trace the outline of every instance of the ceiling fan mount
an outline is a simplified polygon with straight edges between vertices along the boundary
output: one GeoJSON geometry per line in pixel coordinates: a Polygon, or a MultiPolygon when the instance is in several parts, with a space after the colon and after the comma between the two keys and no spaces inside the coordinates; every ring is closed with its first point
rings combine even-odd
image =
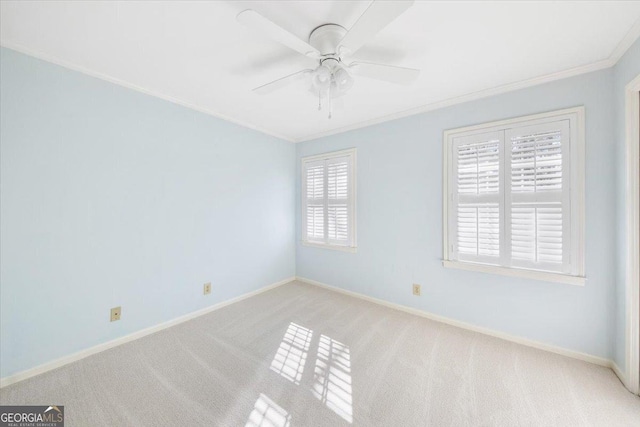
{"type": "Polygon", "coordinates": [[[340,40],[342,40],[347,32],[347,29],[337,24],[324,24],[315,28],[309,35],[309,44],[316,49],[323,56],[338,56],[340,52],[337,52],[340,40]]]}
{"type": "Polygon", "coordinates": [[[256,88],[252,90],[259,94],[266,94],[283,87],[299,79],[309,79],[311,92],[318,96],[318,108],[322,109],[323,100],[326,100],[329,108],[329,119],[332,114],[332,99],[344,95],[354,84],[354,75],[400,84],[409,84],[417,79],[420,70],[389,65],[358,61],[347,63],[346,59],[350,57],[380,31],[412,5],[414,1],[378,1],[374,0],[351,28],[347,29],[340,25],[331,23],[321,25],[312,30],[307,43],[253,10],[249,9],[238,14],[237,20],[248,27],[258,30],[278,42],[308,57],[318,60],[318,66],[314,69],[301,70],[256,88]]]}

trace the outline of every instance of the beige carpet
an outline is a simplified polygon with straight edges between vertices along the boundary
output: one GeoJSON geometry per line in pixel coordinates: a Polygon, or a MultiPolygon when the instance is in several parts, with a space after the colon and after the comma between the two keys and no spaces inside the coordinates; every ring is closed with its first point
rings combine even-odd
{"type": "Polygon", "coordinates": [[[68,426],[392,426],[640,426],[640,399],[627,392],[611,370],[463,330],[302,283],[291,283],[174,327],[0,390],[0,404],[64,404],[68,426]]]}

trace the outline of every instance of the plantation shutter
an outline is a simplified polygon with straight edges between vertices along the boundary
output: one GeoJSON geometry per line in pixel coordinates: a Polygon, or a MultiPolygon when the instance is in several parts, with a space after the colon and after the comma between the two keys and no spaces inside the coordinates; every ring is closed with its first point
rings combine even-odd
{"type": "Polygon", "coordinates": [[[507,152],[505,169],[507,185],[510,189],[507,193],[506,233],[505,246],[510,255],[511,266],[564,273],[570,273],[570,187],[567,182],[570,176],[570,129],[568,119],[542,124],[508,129],[504,132],[507,152]]]}
{"type": "Polygon", "coordinates": [[[326,161],[327,183],[327,239],[329,243],[341,245],[349,245],[349,211],[348,213],[350,195],[349,190],[350,163],[348,157],[338,157],[326,161]]]}
{"type": "Polygon", "coordinates": [[[306,211],[305,217],[306,221],[306,240],[320,242],[324,241],[325,229],[325,211],[324,207],[325,195],[325,168],[324,161],[305,163],[305,193],[304,195],[306,211]]]}
{"type": "Polygon", "coordinates": [[[483,134],[454,138],[452,146],[453,152],[453,192],[452,196],[453,214],[451,218],[450,229],[455,237],[452,250],[458,260],[495,264],[499,264],[502,255],[501,244],[503,217],[503,187],[500,167],[503,155],[503,132],[491,132],[483,134]]]}
{"type": "Polygon", "coordinates": [[[336,246],[355,247],[354,218],[355,213],[354,186],[353,179],[355,159],[355,150],[351,150],[334,155],[330,153],[324,158],[317,159],[318,155],[311,160],[303,160],[303,187],[302,191],[303,201],[303,238],[306,242],[336,246]]]}

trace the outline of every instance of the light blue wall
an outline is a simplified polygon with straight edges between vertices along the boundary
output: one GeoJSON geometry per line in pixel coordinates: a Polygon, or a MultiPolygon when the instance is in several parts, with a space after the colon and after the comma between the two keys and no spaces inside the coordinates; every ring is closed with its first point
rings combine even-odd
{"type": "Polygon", "coordinates": [[[616,187],[617,195],[617,266],[617,283],[615,299],[615,342],[613,359],[621,369],[625,370],[625,322],[626,310],[625,306],[626,294],[625,284],[626,276],[626,241],[627,237],[626,228],[626,165],[625,92],[625,86],[640,73],[640,41],[636,41],[615,66],[613,71],[614,77],[613,85],[614,97],[614,127],[616,146],[617,183],[616,187]]]}
{"type": "Polygon", "coordinates": [[[607,69],[373,126],[296,145],[298,164],[300,157],[353,147],[357,147],[357,205],[358,251],[354,254],[301,246],[299,216],[297,226],[297,275],[353,291],[511,334],[607,358],[611,356],[614,313],[616,239],[613,232],[616,222],[616,163],[613,133],[613,70],[607,69]],[[586,266],[587,282],[584,287],[506,277],[444,268],[441,264],[442,252],[442,138],[443,130],[581,105],[586,107],[586,266]],[[414,297],[411,292],[412,283],[422,284],[422,297],[414,297]]]}
{"type": "Polygon", "coordinates": [[[295,145],[194,111],[4,49],[0,53],[1,161],[0,364],[3,377],[260,288],[295,274],[294,214],[295,145]],[[122,305],[122,321],[109,323],[109,308],[122,305]],[[202,294],[202,285],[211,280],[214,292],[206,298],[202,294]]]}
{"type": "Polygon", "coordinates": [[[0,50],[0,234],[0,372],[3,377],[228,299],[296,274],[329,284],[489,328],[615,360],[624,367],[624,169],[624,86],[640,72],[640,42],[634,43],[617,67],[295,145],[8,50],[0,50]],[[587,286],[580,287],[446,269],[441,266],[442,130],[584,104],[587,115],[587,286]],[[352,147],[358,147],[358,253],[352,254],[300,246],[299,159],[303,156],[352,147]],[[108,323],[109,307],[123,305],[123,320],[108,323]],[[423,284],[423,297],[411,296],[411,283],[423,284]],[[213,282],[213,296],[202,297],[202,283],[213,282]],[[294,211],[298,244],[294,251],[294,211]]]}

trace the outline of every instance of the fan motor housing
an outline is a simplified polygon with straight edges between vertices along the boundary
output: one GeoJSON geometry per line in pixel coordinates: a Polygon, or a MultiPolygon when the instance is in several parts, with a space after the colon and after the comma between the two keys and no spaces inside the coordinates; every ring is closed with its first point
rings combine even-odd
{"type": "Polygon", "coordinates": [[[338,55],[337,48],[338,44],[347,32],[345,28],[337,24],[324,24],[314,29],[309,36],[309,44],[317,49],[323,55],[338,55]]]}

